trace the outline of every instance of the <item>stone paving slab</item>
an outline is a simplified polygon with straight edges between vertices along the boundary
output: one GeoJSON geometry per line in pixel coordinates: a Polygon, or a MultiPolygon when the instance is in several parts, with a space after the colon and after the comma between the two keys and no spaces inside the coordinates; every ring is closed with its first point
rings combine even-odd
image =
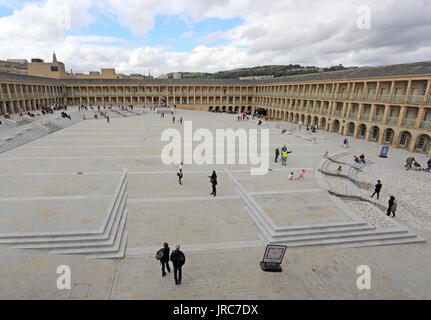
{"type": "Polygon", "coordinates": [[[40,197],[44,196],[48,197],[59,196],[84,196],[99,195],[108,196],[113,195],[118,178],[115,176],[88,176],[75,174],[67,176],[0,176],[0,184],[9,186],[0,190],[0,202],[6,198],[17,198],[40,197]],[[70,187],[73,184],[74,188],[70,187]]]}
{"type": "Polygon", "coordinates": [[[113,195],[101,198],[83,199],[74,200],[76,199],[49,199],[34,201],[0,201],[0,233],[31,232],[43,232],[91,230],[96,230],[99,226],[106,213],[107,208],[113,195]]]}
{"type": "Polygon", "coordinates": [[[322,192],[315,193],[299,192],[292,194],[281,194],[261,196],[254,196],[254,198],[261,206],[272,220],[279,226],[294,225],[335,223],[348,222],[353,221],[347,216],[329,199],[328,195],[322,192]]]}
{"type": "Polygon", "coordinates": [[[188,244],[225,242],[253,240],[259,240],[258,231],[246,212],[242,200],[232,200],[215,201],[207,200],[186,202],[146,203],[128,203],[128,217],[126,228],[129,232],[128,248],[138,247],[157,246],[166,241],[172,243],[180,242],[188,244]]]}

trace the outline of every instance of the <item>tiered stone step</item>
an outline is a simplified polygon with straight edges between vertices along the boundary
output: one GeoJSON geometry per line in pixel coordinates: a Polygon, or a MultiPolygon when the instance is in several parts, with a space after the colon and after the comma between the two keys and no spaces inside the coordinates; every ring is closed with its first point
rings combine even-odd
{"type": "Polygon", "coordinates": [[[125,170],[104,218],[98,230],[94,231],[63,232],[41,233],[29,233],[7,234],[0,235],[0,244],[12,244],[21,249],[48,249],[50,254],[87,254],[89,258],[106,258],[110,257],[123,258],[127,240],[127,235],[124,231],[127,217],[127,211],[126,207],[127,199],[127,170],[125,170]]]}
{"type": "Polygon", "coordinates": [[[26,130],[23,132],[17,133],[16,135],[9,137],[3,139],[3,143],[0,143],[0,153],[2,153],[15,148],[44,136],[47,134],[43,132],[35,129],[26,130]]]}
{"type": "Polygon", "coordinates": [[[317,246],[321,245],[330,246],[346,246],[353,247],[379,245],[386,245],[424,242],[425,241],[405,228],[399,228],[387,230],[377,230],[372,226],[361,220],[339,223],[309,225],[295,226],[277,227],[260,206],[241,188],[237,188],[245,203],[247,212],[254,222],[262,235],[262,240],[270,244],[281,244],[289,247],[312,246],[317,246]]]}

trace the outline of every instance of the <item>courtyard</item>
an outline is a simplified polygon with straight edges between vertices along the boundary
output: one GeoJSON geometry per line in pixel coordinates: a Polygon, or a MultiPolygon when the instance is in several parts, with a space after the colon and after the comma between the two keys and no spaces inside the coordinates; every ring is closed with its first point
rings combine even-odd
{"type": "MultiPolygon", "coordinates": [[[[427,299],[431,298],[430,277],[431,204],[429,200],[430,174],[426,172],[406,172],[403,167],[408,151],[391,148],[388,159],[378,158],[380,148],[376,143],[350,138],[351,148],[345,150],[342,146],[343,136],[327,132],[317,132],[316,143],[310,141],[304,129],[286,122],[265,122],[263,128],[270,128],[269,162],[271,170],[264,176],[250,176],[250,165],[184,165],[183,185],[178,184],[176,174],[178,165],[164,165],[159,157],[165,143],[160,141],[161,133],[168,128],[182,129],[167,113],[164,119],[150,110],[140,116],[111,118],[110,125],[103,119],[82,121],[72,126],[0,154],[0,240],[11,234],[90,232],[102,224],[108,207],[122,177],[127,176],[124,223],[124,257],[115,259],[90,259],[84,254],[64,254],[45,248],[24,248],[4,240],[0,247],[0,299],[427,299]],[[386,218],[382,211],[368,203],[360,204],[331,196],[320,181],[319,169],[326,151],[331,155],[347,152],[343,160],[352,162],[353,154],[364,153],[371,162],[358,173],[358,179],[373,184],[380,178],[384,186],[379,205],[386,206],[390,194],[400,199],[397,218],[386,218]],[[272,274],[261,271],[260,264],[268,238],[258,217],[251,213],[253,209],[276,229],[330,227],[343,226],[347,229],[342,238],[354,237],[350,242],[325,237],[292,238],[284,260],[282,273],[272,274]],[[159,262],[155,258],[156,251],[165,240],[173,248],[178,242],[187,258],[181,286],[176,286],[171,275],[162,279],[159,262]],[[359,290],[356,286],[356,268],[361,265],[369,265],[372,273],[372,290],[359,290]],[[413,243],[395,238],[354,240],[356,234],[376,237],[375,230],[392,234],[404,227],[413,243]],[[67,290],[56,289],[57,269],[62,264],[71,268],[72,289],[67,290]],[[285,145],[292,151],[286,167],[274,162],[274,149],[285,145]],[[210,196],[209,174],[215,169],[218,176],[217,198],[210,196]],[[305,180],[288,181],[287,176],[292,171],[297,178],[301,170],[306,170],[305,180]],[[361,228],[351,230],[347,226],[361,222],[361,228]],[[280,128],[289,128],[289,133],[282,135],[280,128]]],[[[193,122],[193,128],[205,128],[215,133],[216,129],[257,128],[256,120],[235,122],[236,115],[178,110],[175,118],[193,122]]],[[[322,177],[335,190],[346,183],[340,179],[322,177]]],[[[426,155],[415,154],[415,158],[424,165],[427,160],[426,155]]]]}

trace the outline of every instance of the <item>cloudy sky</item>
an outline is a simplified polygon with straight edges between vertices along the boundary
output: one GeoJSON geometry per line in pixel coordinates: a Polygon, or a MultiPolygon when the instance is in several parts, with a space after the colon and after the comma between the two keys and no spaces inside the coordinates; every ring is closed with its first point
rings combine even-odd
{"type": "Polygon", "coordinates": [[[76,72],[96,71],[103,67],[115,67],[119,73],[141,73],[157,75],[177,71],[198,71],[209,72],[261,65],[298,63],[305,65],[328,66],[342,64],[348,66],[377,65],[431,60],[431,7],[428,0],[274,0],[57,0],[28,1],[24,0],[0,0],[0,59],[15,58],[30,59],[36,57],[50,60],[54,49],[59,60],[65,63],[67,69],[76,72]]]}

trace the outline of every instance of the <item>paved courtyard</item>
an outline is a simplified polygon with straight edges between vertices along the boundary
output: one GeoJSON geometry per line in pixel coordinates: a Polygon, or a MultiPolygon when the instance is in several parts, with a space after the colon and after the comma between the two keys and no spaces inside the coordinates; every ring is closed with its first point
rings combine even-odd
{"type": "MultiPolygon", "coordinates": [[[[183,186],[177,184],[177,165],[164,165],[159,157],[165,143],[160,141],[162,131],[168,128],[183,129],[179,124],[173,124],[170,114],[163,119],[149,110],[145,115],[126,118],[112,118],[109,125],[105,119],[84,121],[11,150],[0,155],[0,235],[25,233],[85,231],[98,229],[125,169],[127,169],[127,217],[124,228],[129,232],[124,259],[87,259],[85,255],[50,254],[46,249],[21,249],[6,243],[0,245],[0,299],[320,299],[431,299],[431,260],[430,251],[431,229],[430,172],[404,172],[403,165],[408,151],[390,149],[388,160],[379,158],[379,145],[352,138],[345,161],[362,152],[373,162],[358,173],[358,180],[373,184],[380,178],[384,186],[379,204],[386,206],[389,195],[395,195],[399,201],[398,215],[393,224],[374,205],[335,199],[319,183],[318,170],[324,153],[335,154],[346,151],[341,145],[343,136],[319,131],[316,145],[297,136],[309,137],[304,129],[299,130],[290,123],[265,123],[264,127],[270,127],[270,171],[264,176],[250,176],[250,165],[184,165],[183,186]],[[369,227],[389,231],[400,226],[427,241],[422,243],[364,246],[341,243],[288,247],[283,266],[284,272],[275,274],[262,272],[259,265],[265,249],[265,235],[260,226],[246,208],[247,199],[251,199],[277,228],[345,224],[365,221],[369,227]],[[155,253],[165,240],[173,247],[179,242],[187,258],[183,271],[183,284],[176,287],[171,275],[163,279],[155,253]],[[368,264],[372,273],[372,290],[358,290],[356,286],[356,267],[368,264]],[[59,265],[69,265],[72,273],[72,290],[57,290],[57,270],[59,265]],[[294,152],[289,156],[287,168],[274,161],[274,149],[285,144],[294,152]],[[218,175],[217,197],[212,197],[208,176],[215,169],[218,175]],[[287,175],[293,171],[296,178],[304,168],[307,172],[303,181],[287,181],[287,175]],[[295,134],[281,134],[279,127],[291,127],[295,134]]],[[[235,123],[235,115],[178,110],[175,118],[193,122],[193,129],[206,128],[211,130],[233,128],[258,128],[255,121],[235,123]]],[[[328,179],[328,185],[342,188],[345,181],[328,179]]],[[[426,155],[414,155],[424,165],[427,160],[426,155]]]]}

